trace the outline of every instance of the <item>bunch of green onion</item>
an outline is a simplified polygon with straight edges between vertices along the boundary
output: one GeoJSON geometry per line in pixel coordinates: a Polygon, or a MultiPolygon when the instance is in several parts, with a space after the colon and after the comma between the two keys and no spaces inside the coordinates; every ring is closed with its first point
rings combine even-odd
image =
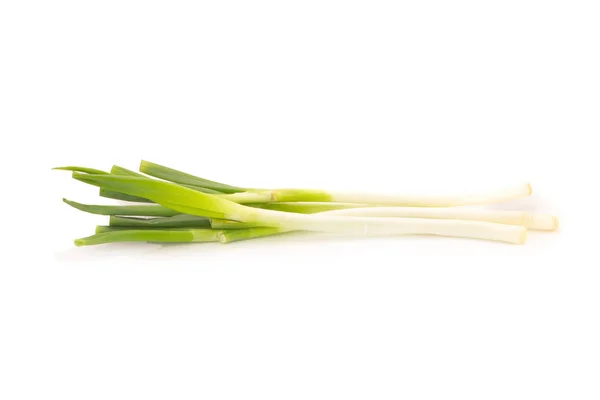
{"type": "Polygon", "coordinates": [[[385,195],[358,193],[342,193],[304,189],[263,189],[238,187],[205,179],[150,162],[142,161],[138,173],[115,165],[110,172],[81,167],[60,167],[55,169],[71,171],[74,179],[100,188],[100,196],[131,203],[124,205],[87,205],[64,199],[64,202],[82,211],[109,216],[109,225],[97,227],[94,235],[74,240],[77,246],[122,242],[151,242],[155,243],[210,242],[226,243],[297,231],[344,233],[359,235],[436,235],[491,240],[519,244],[524,243],[528,229],[541,230],[555,230],[558,224],[555,217],[525,212],[489,210],[467,207],[503,202],[532,195],[530,184],[523,184],[493,192],[455,196],[427,196],[385,195]]]}

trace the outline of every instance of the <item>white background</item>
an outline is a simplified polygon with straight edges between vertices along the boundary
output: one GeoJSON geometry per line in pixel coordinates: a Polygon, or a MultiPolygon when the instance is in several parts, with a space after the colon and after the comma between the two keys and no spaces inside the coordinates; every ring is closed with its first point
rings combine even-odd
{"type": "Polygon", "coordinates": [[[600,265],[598,253],[598,134],[600,130],[600,14],[597,1],[270,1],[157,2],[153,1],[7,1],[0,4],[0,121],[2,165],[3,257],[0,273],[0,399],[598,399],[600,395],[600,265]],[[552,213],[560,217],[561,229],[553,234],[531,233],[525,246],[460,239],[413,237],[362,239],[281,237],[224,245],[112,245],[75,249],[72,239],[90,234],[105,218],[80,213],[61,203],[61,197],[97,204],[96,190],[71,180],[69,174],[49,170],[56,165],[82,165],[108,170],[114,163],[134,169],[142,158],[220,181],[255,187],[309,187],[380,192],[426,193],[492,189],[515,183],[532,182],[534,197],[502,207],[552,213]]]}

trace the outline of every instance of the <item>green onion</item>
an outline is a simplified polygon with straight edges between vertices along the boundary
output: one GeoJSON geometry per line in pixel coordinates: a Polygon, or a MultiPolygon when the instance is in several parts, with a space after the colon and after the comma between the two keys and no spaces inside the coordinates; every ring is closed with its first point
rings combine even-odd
{"type": "Polygon", "coordinates": [[[172,183],[143,178],[111,175],[82,174],[74,171],[76,178],[93,185],[135,196],[147,198],[166,207],[187,214],[215,218],[255,223],[260,226],[279,228],[284,231],[301,230],[328,232],[345,232],[357,234],[384,235],[415,234],[424,234],[465,237],[503,241],[513,243],[523,243],[526,236],[526,227],[475,221],[426,219],[420,218],[346,217],[315,214],[299,214],[247,207],[216,196],[202,193],[172,183]]]}
{"type": "MultiPolygon", "coordinates": [[[[333,210],[319,213],[321,215],[329,215],[363,217],[373,217],[418,218],[464,220],[488,222],[523,226],[529,229],[538,230],[553,231],[558,228],[558,220],[553,216],[541,214],[535,214],[527,212],[472,209],[462,207],[444,208],[414,207],[363,207],[361,208],[333,210]]],[[[255,223],[242,222],[210,218],[210,224],[215,229],[243,229],[259,226],[255,223]]]]}
{"type": "MultiPolygon", "coordinates": [[[[107,189],[100,188],[99,194],[101,197],[110,198],[123,201],[134,202],[147,203],[151,202],[150,200],[136,196],[129,195],[115,191],[105,190],[107,189]]],[[[142,177],[144,176],[138,173],[115,165],[111,170],[111,174],[115,175],[132,176],[142,177]]]]}
{"type": "MultiPolygon", "coordinates": [[[[141,161],[140,171],[149,175],[177,183],[197,184],[199,186],[211,187],[211,185],[222,188],[224,193],[243,192],[257,192],[274,202],[327,202],[363,204],[385,206],[409,206],[432,207],[443,207],[497,203],[530,196],[532,187],[528,184],[522,184],[496,191],[485,193],[478,193],[459,195],[439,195],[435,196],[411,195],[391,195],[339,192],[331,192],[322,190],[304,189],[247,189],[231,186],[197,177],[166,167],[146,161],[141,161]]],[[[239,202],[232,198],[228,200],[239,202]]]]}
{"type": "MultiPolygon", "coordinates": [[[[232,192],[229,188],[230,193],[224,193],[211,188],[188,184],[182,184],[180,185],[203,193],[215,194],[234,202],[243,204],[248,203],[254,203],[258,204],[270,201],[270,194],[266,192],[253,191],[245,192],[232,192]]],[[[152,201],[138,196],[134,196],[100,187],[100,196],[125,201],[147,203],[152,201]]],[[[147,178],[146,176],[116,165],[111,168],[111,175],[129,176],[141,178],[147,178]]],[[[73,167],[61,167],[53,169],[65,170],[90,174],[109,174],[99,170],[81,167],[73,167]]],[[[85,182],[80,176],[74,176],[74,178],[85,182]]],[[[212,186],[217,186],[215,182],[204,180],[202,182],[212,182],[212,186]]]]}
{"type": "Polygon", "coordinates": [[[135,216],[145,216],[168,217],[180,214],[176,211],[164,207],[159,205],[98,205],[89,205],[80,203],[63,198],[63,202],[79,210],[93,214],[106,215],[135,216]]]}
{"type": "Polygon", "coordinates": [[[108,190],[101,188],[99,194],[101,197],[130,202],[145,203],[152,203],[152,201],[135,196],[131,196],[114,191],[108,190]]]}
{"type": "MultiPolygon", "coordinates": [[[[100,188],[99,194],[102,197],[132,202],[150,202],[149,200],[142,198],[100,188]]],[[[104,171],[91,168],[82,167],[74,166],[67,166],[63,167],[57,167],[52,169],[57,170],[61,170],[70,171],[89,174],[110,174],[104,171]]],[[[143,176],[135,172],[131,171],[115,166],[113,169],[117,168],[121,175],[127,175],[131,176],[136,175],[143,176]]],[[[78,179],[76,175],[72,176],[76,179],[78,179]]]]}
{"type": "MultiPolygon", "coordinates": [[[[114,165],[111,170],[111,174],[118,175],[123,175],[141,177],[143,178],[147,176],[127,169],[116,165],[114,165]]],[[[222,192],[204,187],[195,185],[186,184],[181,185],[204,193],[217,194],[221,194],[222,192]]]]}
{"type": "MultiPolygon", "coordinates": [[[[328,215],[374,217],[421,218],[479,221],[521,226],[531,229],[538,230],[555,231],[559,225],[556,218],[548,215],[534,214],[525,212],[509,211],[471,210],[460,207],[456,208],[428,208],[406,207],[381,207],[379,208],[367,208],[343,209],[319,213],[328,215]]],[[[220,239],[221,243],[226,243],[241,240],[290,232],[285,229],[257,227],[255,223],[239,222],[212,218],[210,222],[213,229],[223,229],[220,239]]]]}
{"type": "Polygon", "coordinates": [[[215,190],[224,193],[234,193],[248,191],[246,189],[225,184],[201,178],[160,165],[142,160],[139,169],[141,172],[154,177],[181,184],[192,185],[215,190]]]}
{"type": "Polygon", "coordinates": [[[139,170],[146,175],[114,165],[109,173],[97,169],[73,166],[60,167],[55,169],[71,171],[74,179],[99,187],[101,196],[152,204],[126,205],[90,205],[63,199],[66,204],[85,212],[110,216],[109,226],[97,226],[95,235],[75,240],[77,246],[134,241],[163,243],[174,242],[216,242],[227,243],[296,231],[347,233],[359,235],[439,235],[491,240],[520,244],[525,241],[527,229],[542,230],[555,230],[559,224],[554,216],[526,212],[486,210],[455,206],[487,204],[524,197],[532,194],[529,184],[519,185],[499,191],[459,196],[422,196],[343,193],[306,189],[271,189],[243,188],[205,179],[143,160],[139,170]]]}
{"type": "MultiPolygon", "coordinates": [[[[228,230],[223,230],[213,229],[214,235],[214,241],[218,241],[222,243],[227,243],[286,233],[277,228],[271,228],[260,227],[254,228],[228,230]]],[[[161,231],[163,238],[168,236],[166,232],[179,231],[189,231],[191,228],[173,228],[142,226],[135,227],[119,226],[104,226],[100,225],[96,226],[95,233],[100,234],[110,232],[137,231],[142,230],[146,231],[148,230],[161,231]]],[[[123,235],[117,235],[118,241],[140,241],[138,240],[127,240],[131,237],[139,237],[135,235],[129,236],[123,235]]],[[[110,243],[111,236],[104,238],[104,243],[110,243]]],[[[152,240],[155,242],[160,242],[160,240],[152,240]]],[[[208,231],[211,229],[204,229],[208,231]]]]}
{"type": "MultiPolygon", "coordinates": [[[[120,200],[122,201],[148,203],[152,201],[137,196],[133,196],[101,188],[99,194],[102,197],[120,200]]],[[[60,170],[65,170],[77,172],[81,172],[91,174],[109,174],[100,170],[82,167],[72,166],[67,167],[59,167],[53,169],[60,170]]],[[[111,168],[110,174],[117,175],[140,177],[144,177],[146,176],[122,167],[115,165],[111,168]]],[[[198,191],[214,194],[220,194],[220,192],[206,188],[189,185],[185,185],[185,186],[198,191]]],[[[246,201],[253,200],[250,199],[246,201]]]]}
{"type": "Polygon", "coordinates": [[[134,230],[154,230],[169,231],[173,230],[175,231],[195,229],[208,229],[206,228],[202,228],[180,227],[173,227],[155,226],[157,227],[149,226],[115,226],[97,225],[95,231],[96,234],[101,233],[117,231],[134,230]]]}
{"type": "Polygon", "coordinates": [[[513,211],[490,210],[462,207],[441,208],[423,207],[370,207],[366,208],[341,209],[320,213],[323,214],[336,216],[379,217],[414,218],[444,219],[478,221],[522,226],[531,229],[552,231],[557,229],[558,225],[557,219],[553,216],[526,212],[513,211]]]}
{"type": "Polygon", "coordinates": [[[94,245],[118,242],[147,242],[170,243],[201,242],[215,242],[219,240],[220,231],[209,229],[166,230],[147,230],[140,229],[138,230],[119,230],[100,233],[87,237],[78,239],[74,242],[76,246],[83,246],[94,245]]]}
{"type": "MultiPolygon", "coordinates": [[[[166,241],[171,242],[180,240],[181,235],[177,233],[169,236],[168,232],[189,232],[191,228],[164,228],[142,227],[106,226],[98,225],[95,230],[96,235],[112,232],[124,232],[135,233],[130,235],[125,234],[109,236],[108,235],[103,238],[103,243],[108,243],[116,241],[124,242],[125,241],[147,241],[148,236],[142,236],[138,235],[139,231],[159,231],[161,236],[154,236],[151,241],[156,242],[166,241]],[[112,240],[115,238],[119,240],[112,240]],[[168,240],[163,239],[168,238],[168,240]]],[[[206,241],[218,241],[222,243],[228,243],[237,241],[246,240],[285,233],[277,228],[273,228],[257,227],[259,228],[237,229],[235,230],[199,229],[206,234],[206,238],[211,239],[206,241]]]]}
{"type": "Polygon", "coordinates": [[[108,173],[104,171],[91,168],[72,166],[66,166],[64,167],[56,167],[52,169],[55,170],[62,170],[75,172],[79,172],[91,174],[108,174],[108,173]]]}
{"type": "Polygon", "coordinates": [[[208,218],[191,215],[186,215],[181,214],[170,217],[150,218],[125,217],[110,215],[110,226],[133,227],[148,227],[181,228],[185,227],[200,228],[206,228],[211,227],[210,222],[208,218]]]}

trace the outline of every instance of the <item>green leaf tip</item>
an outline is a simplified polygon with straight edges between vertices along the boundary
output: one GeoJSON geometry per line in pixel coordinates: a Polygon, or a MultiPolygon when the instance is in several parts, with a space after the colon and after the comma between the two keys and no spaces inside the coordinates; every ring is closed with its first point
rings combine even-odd
{"type": "Polygon", "coordinates": [[[51,169],[54,170],[62,170],[67,171],[78,172],[88,174],[108,174],[107,172],[100,170],[91,168],[74,166],[64,166],[62,167],[55,167],[51,169]]]}
{"type": "Polygon", "coordinates": [[[62,201],[66,204],[72,207],[80,209],[77,207],[82,205],[83,204],[76,202],[72,201],[65,198],[63,198],[62,201]]]}
{"type": "Polygon", "coordinates": [[[80,203],[63,198],[63,202],[76,209],[93,214],[104,215],[136,216],[155,217],[171,217],[177,215],[181,215],[176,211],[172,210],[157,204],[139,205],[93,205],[80,203]]]}

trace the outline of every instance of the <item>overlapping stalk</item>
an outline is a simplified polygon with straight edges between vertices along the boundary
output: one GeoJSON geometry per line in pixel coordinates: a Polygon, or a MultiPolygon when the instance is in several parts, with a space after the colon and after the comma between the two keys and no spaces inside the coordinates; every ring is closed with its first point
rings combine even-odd
{"type": "Polygon", "coordinates": [[[526,184],[495,192],[452,196],[377,195],[356,193],[340,193],[303,189],[267,189],[243,188],[205,179],[142,160],[140,170],[144,175],[115,165],[109,173],[100,170],[78,167],[63,167],[58,169],[73,171],[73,179],[100,187],[101,195],[128,201],[141,201],[155,204],[113,205],[86,205],[64,199],[66,203],[82,211],[110,216],[110,227],[98,227],[96,235],[74,241],[77,246],[124,241],[174,242],[218,241],[226,243],[300,230],[307,231],[345,233],[360,235],[436,235],[491,240],[520,244],[525,241],[527,229],[556,230],[557,224],[555,217],[521,212],[481,210],[463,206],[486,204],[521,198],[531,194],[531,187],[526,184]]]}

